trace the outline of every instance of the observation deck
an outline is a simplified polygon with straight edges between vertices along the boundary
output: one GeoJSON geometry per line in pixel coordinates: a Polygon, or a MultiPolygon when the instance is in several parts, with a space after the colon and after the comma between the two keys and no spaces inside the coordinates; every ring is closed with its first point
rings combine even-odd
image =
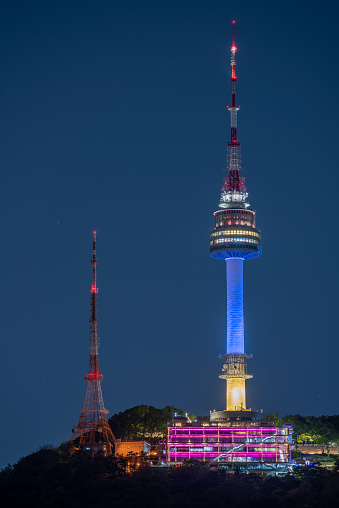
{"type": "Polygon", "coordinates": [[[260,257],[261,253],[261,237],[260,232],[255,226],[255,212],[251,210],[239,208],[223,209],[214,212],[215,220],[215,227],[210,234],[210,255],[215,258],[220,259],[225,259],[235,257],[246,259],[260,257]]]}

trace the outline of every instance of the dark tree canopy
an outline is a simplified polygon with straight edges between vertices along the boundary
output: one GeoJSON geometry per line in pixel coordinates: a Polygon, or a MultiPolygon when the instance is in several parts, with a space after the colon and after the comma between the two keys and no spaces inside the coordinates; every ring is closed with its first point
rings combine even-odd
{"type": "Polygon", "coordinates": [[[293,425],[293,438],[298,443],[309,442],[313,442],[317,444],[327,444],[332,443],[337,444],[339,441],[339,415],[335,415],[329,416],[325,415],[317,417],[313,416],[289,415],[279,418],[277,413],[268,413],[264,418],[278,425],[289,424],[293,425]]]}
{"type": "MultiPolygon", "coordinates": [[[[110,425],[116,438],[133,440],[134,439],[146,438],[153,441],[165,436],[167,423],[172,421],[174,414],[185,415],[187,411],[171,406],[166,406],[161,409],[146,405],[139,405],[113,415],[109,420],[110,425]]],[[[293,427],[293,437],[298,444],[310,440],[315,443],[322,444],[335,443],[339,443],[339,415],[317,417],[313,416],[289,415],[279,418],[278,413],[267,413],[263,418],[267,421],[271,421],[276,425],[291,424],[293,427]]],[[[209,416],[199,416],[197,417],[193,414],[187,413],[191,420],[205,421],[209,421],[209,416]]]]}
{"type": "MultiPolygon", "coordinates": [[[[256,474],[229,474],[221,470],[211,470],[207,464],[193,459],[186,460],[180,468],[151,468],[143,455],[131,455],[126,458],[121,458],[97,456],[93,458],[79,452],[72,442],[67,442],[58,447],[46,446],[34,453],[22,458],[13,466],[9,466],[0,472],[0,492],[1,506],[8,508],[61,508],[110,508],[131,508],[137,507],[158,508],[204,508],[212,506],[239,508],[258,508],[269,507],[280,508],[304,506],[310,508],[337,508],[339,496],[339,458],[331,471],[321,467],[296,467],[293,473],[284,477],[267,477],[256,474]]],[[[169,405],[161,410],[142,404],[111,417],[110,423],[117,438],[135,439],[155,435],[146,439],[160,439],[166,430],[167,422],[171,421],[175,412],[184,416],[184,411],[169,405]]],[[[339,416],[304,417],[300,415],[287,415],[281,418],[275,413],[266,415],[266,419],[281,425],[288,423],[293,425],[295,439],[304,440],[310,435],[318,443],[337,441],[339,436],[339,416]]],[[[190,419],[195,419],[194,415],[189,414],[190,419]]],[[[198,417],[203,420],[209,417],[198,417]]]]}
{"type": "MultiPolygon", "coordinates": [[[[167,423],[172,421],[174,414],[185,415],[186,412],[173,406],[167,406],[161,409],[154,408],[153,406],[139,405],[113,415],[108,421],[116,438],[129,440],[138,439],[146,437],[148,439],[164,437],[166,434],[167,423]]],[[[196,419],[192,413],[187,413],[191,420],[196,419]]]]}
{"type": "Polygon", "coordinates": [[[329,508],[337,508],[339,495],[339,481],[338,464],[332,472],[319,467],[304,468],[295,468],[294,474],[283,477],[267,477],[256,474],[228,474],[221,470],[210,470],[207,464],[196,460],[188,460],[179,468],[163,468],[155,470],[149,467],[143,457],[132,456],[127,458],[102,457],[98,456],[93,458],[83,455],[70,446],[65,444],[58,448],[46,447],[22,459],[13,466],[9,466],[0,472],[0,492],[1,506],[8,508],[112,508],[133,508],[137,507],[158,508],[204,508],[214,506],[238,508],[255,508],[272,507],[277,508],[296,507],[318,508],[322,506],[329,508]]]}

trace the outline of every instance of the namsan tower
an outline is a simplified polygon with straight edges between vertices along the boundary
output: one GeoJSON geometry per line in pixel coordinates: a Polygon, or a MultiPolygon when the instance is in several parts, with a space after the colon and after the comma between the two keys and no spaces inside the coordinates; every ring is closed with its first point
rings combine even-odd
{"type": "Polygon", "coordinates": [[[214,463],[219,468],[234,471],[264,470],[268,474],[285,474],[290,466],[290,452],[293,447],[292,432],[291,426],[287,425],[280,427],[269,421],[262,421],[262,412],[254,411],[246,407],[246,380],[252,377],[247,371],[246,360],[252,356],[245,353],[244,342],[243,289],[243,266],[244,260],[261,256],[261,242],[260,233],[255,224],[255,212],[250,208],[244,183],[244,178],[240,176],[240,143],[237,138],[237,113],[239,109],[235,101],[236,81],[236,47],[233,21],[233,34],[231,50],[231,69],[232,103],[228,108],[231,116],[231,139],[227,144],[228,166],[228,176],[225,180],[218,209],[215,213],[215,226],[210,235],[210,256],[226,261],[227,293],[227,329],[226,352],[219,356],[224,360],[222,379],[227,379],[226,410],[210,412],[210,421],[192,421],[187,417],[175,416],[167,427],[167,465],[182,464],[184,460],[191,459],[214,463]]]}
{"type": "MultiPolygon", "coordinates": [[[[260,232],[256,227],[256,215],[247,200],[248,195],[244,183],[244,177],[240,176],[241,166],[241,145],[237,137],[237,114],[240,108],[236,104],[236,58],[237,48],[235,42],[235,21],[232,25],[231,67],[231,91],[232,95],[231,104],[228,108],[231,120],[231,139],[227,144],[227,164],[228,176],[224,179],[218,211],[214,211],[215,221],[215,227],[210,234],[210,256],[226,261],[227,299],[227,330],[226,353],[218,356],[224,360],[223,372],[219,377],[227,380],[226,401],[226,412],[225,417],[235,416],[235,412],[249,411],[246,406],[246,392],[245,381],[253,376],[247,373],[246,360],[252,356],[245,353],[244,344],[243,282],[243,266],[244,260],[261,256],[261,241],[260,232]]],[[[219,411],[211,414],[211,418],[221,416],[219,411]]],[[[248,414],[249,419],[254,416],[248,414]]]]}
{"type": "Polygon", "coordinates": [[[115,439],[107,419],[108,410],[104,406],[101,385],[104,376],[99,372],[99,367],[98,350],[99,346],[97,308],[97,295],[98,291],[97,282],[97,265],[98,261],[96,255],[96,231],[93,232],[93,247],[91,263],[92,264],[91,303],[90,334],[90,351],[89,370],[85,378],[87,382],[87,387],[84,405],[80,413],[79,423],[73,431],[71,440],[79,439],[80,450],[93,456],[97,454],[110,455],[114,452],[114,447],[115,439]]]}

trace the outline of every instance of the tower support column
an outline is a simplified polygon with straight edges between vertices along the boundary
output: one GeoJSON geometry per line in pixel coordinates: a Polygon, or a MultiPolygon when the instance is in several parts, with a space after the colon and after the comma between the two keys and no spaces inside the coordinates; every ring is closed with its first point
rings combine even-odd
{"type": "Polygon", "coordinates": [[[246,410],[246,399],[245,382],[245,378],[229,378],[227,381],[226,404],[226,411],[242,410],[246,410]]]}
{"type": "Polygon", "coordinates": [[[246,359],[252,357],[252,355],[246,354],[223,354],[218,356],[225,360],[222,371],[225,372],[219,376],[222,379],[226,379],[227,383],[226,392],[226,411],[239,411],[246,410],[246,394],[245,383],[246,379],[252,378],[252,374],[247,374],[247,368],[246,359]]]}
{"type": "Polygon", "coordinates": [[[243,299],[243,258],[237,257],[231,257],[226,259],[227,299],[227,354],[219,356],[226,360],[223,369],[224,373],[220,377],[227,380],[226,397],[226,411],[237,411],[246,410],[246,395],[245,380],[253,376],[247,374],[246,358],[252,356],[244,354],[244,322],[243,299]]]}

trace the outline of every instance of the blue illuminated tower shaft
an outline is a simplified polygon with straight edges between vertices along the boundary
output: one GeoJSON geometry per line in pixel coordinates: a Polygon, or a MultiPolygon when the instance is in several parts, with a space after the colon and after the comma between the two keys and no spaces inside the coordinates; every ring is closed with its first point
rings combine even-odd
{"type": "Polygon", "coordinates": [[[243,258],[228,258],[226,261],[227,296],[227,350],[228,354],[244,354],[244,324],[243,301],[243,258]]]}
{"type": "Polygon", "coordinates": [[[246,397],[245,380],[253,376],[247,374],[246,363],[246,358],[251,356],[244,353],[244,322],[243,299],[243,263],[244,259],[239,257],[228,257],[226,261],[227,299],[227,354],[219,356],[226,360],[224,367],[225,374],[219,376],[227,380],[226,406],[228,411],[246,410],[246,397]]]}

